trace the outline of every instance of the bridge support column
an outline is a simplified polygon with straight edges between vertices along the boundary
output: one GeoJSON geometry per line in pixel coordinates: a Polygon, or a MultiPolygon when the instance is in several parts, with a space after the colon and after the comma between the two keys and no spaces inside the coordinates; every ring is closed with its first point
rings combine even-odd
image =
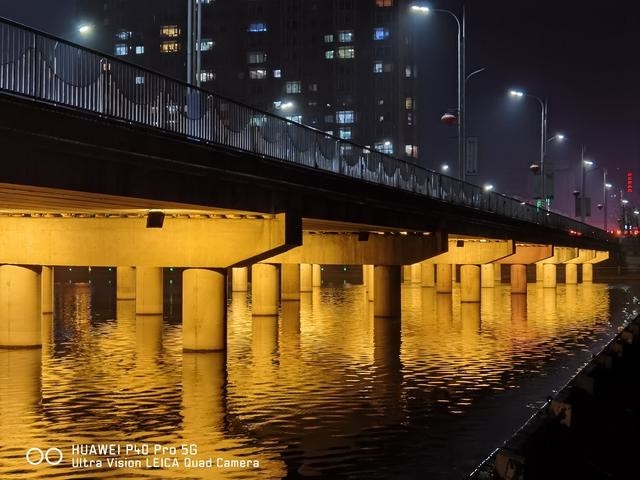
{"type": "Polygon", "coordinates": [[[582,266],[582,283],[592,283],[593,281],[593,264],[591,263],[583,263],[582,266]]]}
{"type": "Polygon", "coordinates": [[[436,293],[452,293],[452,264],[436,264],[436,293]]]}
{"type": "Polygon", "coordinates": [[[161,267],[138,267],[135,269],[136,275],[135,295],[136,303],[136,315],[158,315],[163,313],[163,272],[161,267]]]}
{"type": "Polygon", "coordinates": [[[42,347],[41,328],[41,282],[40,267],[28,267],[12,265],[0,265],[0,347],[19,348],[42,347]]]}
{"type": "Polygon", "coordinates": [[[433,264],[427,263],[421,263],[422,287],[435,287],[435,268],[433,264]]]}
{"type": "Polygon", "coordinates": [[[556,264],[544,263],[543,272],[543,288],[555,288],[557,285],[557,268],[556,264]]]}
{"type": "Polygon", "coordinates": [[[544,274],[544,264],[542,263],[536,263],[536,272],[535,276],[536,280],[536,283],[541,283],[543,282],[544,274]]]}
{"type": "Polygon", "coordinates": [[[500,285],[502,282],[502,277],[501,273],[502,267],[501,269],[501,264],[497,263],[494,263],[494,280],[495,284],[500,285]]]}
{"type": "Polygon", "coordinates": [[[511,276],[511,294],[527,294],[527,288],[526,265],[518,264],[512,264],[510,268],[511,276]]]}
{"type": "Polygon", "coordinates": [[[281,264],[281,300],[293,300],[300,301],[301,283],[301,265],[297,264],[281,264]]]}
{"type": "Polygon", "coordinates": [[[248,291],[248,267],[239,267],[237,268],[232,268],[232,292],[244,292],[248,291]]]}
{"type": "Polygon", "coordinates": [[[313,283],[312,280],[312,264],[308,264],[302,263],[304,264],[300,264],[299,273],[300,271],[300,279],[299,283],[301,292],[311,292],[313,283]]]}
{"type": "Polygon", "coordinates": [[[182,310],[183,332],[183,351],[217,351],[226,349],[226,277],[222,270],[194,269],[188,269],[183,272],[183,295],[182,310]]]}
{"type": "Polygon", "coordinates": [[[252,267],[252,315],[257,316],[272,316],[277,315],[278,305],[277,293],[278,289],[278,280],[277,267],[272,264],[254,264],[252,267]]]}
{"type": "Polygon", "coordinates": [[[374,301],[375,296],[374,285],[375,284],[374,279],[374,265],[364,265],[364,274],[366,278],[367,288],[367,295],[368,301],[374,301]]]}
{"type": "MultiPolygon", "coordinates": [[[[480,302],[481,278],[481,268],[477,265],[462,265],[460,271],[460,288],[461,302],[480,302]]],[[[491,271],[493,272],[493,267],[491,267],[491,271]]]]}
{"type": "Polygon", "coordinates": [[[126,266],[120,267],[120,266],[116,268],[116,300],[133,300],[136,296],[136,271],[135,267],[126,266]]]}
{"type": "Polygon", "coordinates": [[[568,284],[577,284],[577,264],[573,263],[567,263],[565,266],[565,283],[568,284]]]}
{"type": "Polygon", "coordinates": [[[402,282],[405,283],[410,283],[411,281],[411,265],[403,265],[402,268],[402,282]]]}
{"type": "Polygon", "coordinates": [[[41,273],[41,309],[43,314],[48,314],[53,313],[54,300],[53,293],[54,280],[53,275],[53,267],[43,266],[41,273]]]}
{"type": "Polygon", "coordinates": [[[313,264],[312,267],[312,287],[321,287],[322,283],[321,272],[322,274],[321,265],[319,264],[313,264]]]}
{"type": "Polygon", "coordinates": [[[401,271],[399,266],[380,266],[376,265],[374,268],[374,316],[381,317],[400,317],[401,313],[401,271]]]}
{"type": "Polygon", "coordinates": [[[413,284],[417,284],[421,283],[422,277],[421,265],[420,263],[416,263],[411,265],[411,283],[413,284]]]}
{"type": "Polygon", "coordinates": [[[453,283],[457,283],[459,281],[457,271],[457,264],[452,264],[451,267],[452,267],[451,272],[451,278],[453,283]]]}
{"type": "Polygon", "coordinates": [[[495,287],[495,264],[484,264],[480,266],[481,284],[481,288],[490,288],[495,287]]]}

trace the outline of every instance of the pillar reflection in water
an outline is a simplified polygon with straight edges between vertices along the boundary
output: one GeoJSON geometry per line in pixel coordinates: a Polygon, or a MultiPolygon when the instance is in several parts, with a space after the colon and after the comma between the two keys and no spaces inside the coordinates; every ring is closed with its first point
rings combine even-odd
{"type": "Polygon", "coordinates": [[[281,337],[282,347],[299,349],[300,339],[300,302],[292,301],[282,303],[280,315],[281,333],[282,339],[281,337]]]}
{"type": "Polygon", "coordinates": [[[460,311],[462,327],[463,332],[468,332],[474,335],[481,333],[481,308],[480,303],[474,302],[463,302],[460,306],[460,311]]]}
{"type": "MultiPolygon", "coordinates": [[[[266,316],[253,317],[252,322],[252,337],[251,348],[254,365],[263,367],[271,365],[278,348],[278,316],[266,316]]],[[[262,372],[256,371],[255,374],[259,377],[262,372]]]]}
{"type": "Polygon", "coordinates": [[[153,371],[156,367],[162,353],[162,345],[163,319],[162,315],[136,315],[136,348],[138,369],[153,371]]]}
{"type": "Polygon", "coordinates": [[[41,399],[41,375],[42,351],[38,348],[30,349],[0,349],[0,414],[0,442],[2,446],[2,463],[15,463],[15,468],[25,469],[24,456],[26,450],[34,446],[34,437],[38,435],[37,428],[39,417],[38,410],[41,399]]]}
{"type": "Polygon", "coordinates": [[[511,319],[513,324],[522,325],[526,324],[527,318],[527,295],[510,295],[511,309],[511,319]]]}
{"type": "Polygon", "coordinates": [[[450,326],[453,320],[453,303],[451,294],[446,294],[438,293],[436,296],[436,311],[437,315],[438,323],[450,326]]]}
{"type": "Polygon", "coordinates": [[[395,423],[401,421],[402,411],[401,405],[402,385],[401,341],[402,331],[400,317],[374,317],[373,324],[374,363],[372,396],[383,410],[383,421],[395,423]]]}

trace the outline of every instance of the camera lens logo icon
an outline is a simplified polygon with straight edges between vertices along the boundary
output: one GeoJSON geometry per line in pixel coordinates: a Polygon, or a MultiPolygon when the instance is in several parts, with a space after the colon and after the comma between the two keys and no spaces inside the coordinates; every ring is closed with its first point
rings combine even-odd
{"type": "Polygon", "coordinates": [[[27,461],[30,465],[35,466],[39,465],[45,461],[48,465],[54,466],[61,463],[63,459],[63,455],[62,451],[58,448],[54,447],[50,448],[45,451],[37,447],[33,447],[26,451],[25,457],[27,461]]]}

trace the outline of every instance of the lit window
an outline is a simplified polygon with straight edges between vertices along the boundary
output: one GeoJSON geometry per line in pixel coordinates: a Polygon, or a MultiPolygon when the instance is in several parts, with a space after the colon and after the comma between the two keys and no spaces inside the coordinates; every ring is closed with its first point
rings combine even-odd
{"type": "Polygon", "coordinates": [[[176,25],[163,25],[160,30],[160,34],[163,36],[168,37],[177,37],[181,34],[181,29],[176,25]]]}
{"type": "Polygon", "coordinates": [[[123,31],[120,31],[115,35],[117,39],[122,40],[127,40],[131,38],[132,33],[133,32],[121,30],[123,31]]]}
{"type": "Polygon", "coordinates": [[[266,62],[266,60],[267,56],[265,52],[249,52],[248,55],[248,63],[251,64],[257,64],[266,62]]]}
{"type": "Polygon", "coordinates": [[[339,31],[338,36],[339,42],[345,43],[352,42],[353,40],[353,31],[351,30],[345,30],[343,31],[339,31]]]}
{"type": "Polygon", "coordinates": [[[325,52],[325,58],[328,59],[333,59],[334,57],[334,50],[328,50],[326,51],[325,52]]]}
{"type": "Polygon", "coordinates": [[[252,79],[265,79],[267,76],[267,70],[265,69],[251,69],[249,72],[249,78],[252,79]]]}
{"type": "Polygon", "coordinates": [[[180,47],[178,42],[176,41],[163,41],[160,46],[160,49],[162,53],[175,53],[179,52],[180,47]]]}
{"type": "Polygon", "coordinates": [[[418,156],[418,146],[414,145],[405,145],[405,155],[410,157],[417,158],[418,156]]]}
{"type": "Polygon", "coordinates": [[[374,28],[373,40],[377,41],[384,40],[389,37],[389,32],[388,28],[378,27],[379,28],[374,28]]]}
{"type": "Polygon", "coordinates": [[[249,24],[248,31],[251,32],[265,32],[267,31],[267,27],[266,23],[262,22],[256,22],[258,23],[253,23],[249,24]]]}
{"type": "Polygon", "coordinates": [[[407,110],[411,110],[414,108],[414,104],[413,99],[412,97],[406,97],[405,100],[405,109],[407,110]]]}
{"type": "Polygon", "coordinates": [[[329,43],[333,42],[333,35],[331,34],[326,34],[328,35],[324,35],[324,41],[325,43],[329,43]]]}
{"type": "Polygon", "coordinates": [[[405,68],[405,76],[406,78],[410,78],[412,75],[412,67],[411,65],[407,65],[405,68]]]}
{"type": "Polygon", "coordinates": [[[208,51],[212,49],[215,45],[215,42],[211,39],[202,39],[197,46],[197,50],[202,51],[208,51]]]}
{"type": "Polygon", "coordinates": [[[197,3],[202,4],[210,4],[214,2],[214,0],[197,0],[197,3]]]}
{"type": "Polygon", "coordinates": [[[302,115],[294,115],[290,116],[287,116],[286,119],[297,123],[302,123],[302,115]]]}
{"type": "Polygon", "coordinates": [[[373,66],[373,72],[376,73],[382,73],[383,69],[383,65],[382,62],[376,61],[373,66]]]}
{"type": "Polygon", "coordinates": [[[114,54],[117,56],[126,56],[128,53],[128,49],[126,44],[115,44],[114,47],[114,54]]]}
{"type": "Polygon", "coordinates": [[[309,91],[317,92],[318,90],[318,84],[316,83],[311,83],[313,84],[309,84],[309,91]]]}
{"type": "Polygon", "coordinates": [[[205,82],[212,81],[216,79],[216,75],[213,71],[209,70],[204,70],[199,73],[199,78],[200,82],[205,82]]]}
{"type": "Polygon", "coordinates": [[[301,91],[301,82],[299,81],[288,81],[290,82],[286,82],[286,93],[292,94],[293,93],[300,93],[301,91]]]}
{"type": "Polygon", "coordinates": [[[279,69],[275,69],[277,70],[273,70],[273,74],[274,78],[281,78],[281,70],[279,69]]]}
{"type": "Polygon", "coordinates": [[[341,139],[348,140],[352,139],[352,128],[350,127],[341,127],[339,130],[339,138],[341,139]]]}
{"type": "Polygon", "coordinates": [[[355,115],[354,111],[350,110],[352,111],[337,111],[336,114],[336,123],[341,124],[347,124],[354,123],[355,119],[355,115]]]}
{"type": "Polygon", "coordinates": [[[383,142],[376,142],[374,145],[374,149],[380,152],[391,155],[393,154],[393,144],[389,141],[385,141],[383,142]]]}
{"type": "Polygon", "coordinates": [[[339,47],[337,53],[337,57],[341,59],[347,59],[354,58],[355,56],[355,51],[354,47],[350,46],[346,46],[344,47],[339,47]]]}
{"type": "Polygon", "coordinates": [[[389,7],[393,6],[393,0],[376,0],[376,6],[379,7],[389,7]]]}
{"type": "Polygon", "coordinates": [[[145,80],[144,76],[136,76],[135,79],[135,84],[138,85],[143,85],[145,80]]]}
{"type": "Polygon", "coordinates": [[[135,53],[139,55],[144,53],[144,46],[140,45],[139,45],[135,47],[135,53]]]}

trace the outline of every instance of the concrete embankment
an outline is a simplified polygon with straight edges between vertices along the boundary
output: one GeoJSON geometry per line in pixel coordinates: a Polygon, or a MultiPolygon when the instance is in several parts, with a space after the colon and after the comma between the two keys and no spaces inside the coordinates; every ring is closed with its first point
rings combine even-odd
{"type": "Polygon", "coordinates": [[[475,470],[469,478],[473,480],[515,480],[590,479],[596,480],[640,478],[639,452],[635,440],[640,432],[640,316],[631,322],[561,390],[555,398],[549,398],[545,405],[510,439],[475,470]]]}

